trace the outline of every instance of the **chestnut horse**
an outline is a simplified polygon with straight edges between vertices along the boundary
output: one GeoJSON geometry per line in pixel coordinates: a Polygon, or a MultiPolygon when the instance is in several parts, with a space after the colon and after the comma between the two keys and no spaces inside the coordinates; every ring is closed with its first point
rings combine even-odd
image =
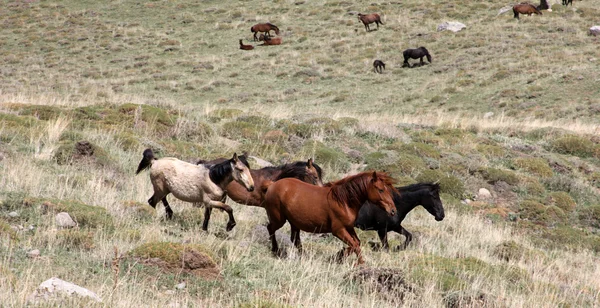
{"type": "Polygon", "coordinates": [[[369,24],[374,23],[376,23],[378,30],[379,24],[385,25],[381,22],[381,20],[380,15],[376,14],[377,13],[368,14],[364,14],[358,13],[358,18],[364,25],[367,32],[369,32],[370,31],[369,24]]]}
{"type": "Polygon", "coordinates": [[[254,46],[250,45],[244,45],[242,41],[242,39],[239,40],[240,48],[240,49],[245,50],[250,50],[254,49],[254,46]]]}
{"type": "Polygon", "coordinates": [[[531,4],[527,3],[520,3],[522,4],[517,4],[513,6],[514,19],[515,18],[520,19],[519,17],[519,13],[521,14],[525,14],[529,16],[533,14],[539,15],[543,15],[541,11],[535,6],[531,4]]]}
{"type": "Polygon", "coordinates": [[[200,203],[208,208],[216,207],[228,213],[229,219],[227,230],[231,230],[235,225],[232,208],[221,201],[225,193],[225,188],[233,181],[240,183],[249,191],[253,191],[255,186],[247,164],[240,160],[235,152],[232,158],[212,166],[196,165],[170,157],[156,159],[151,149],[146,149],[143,153],[143,157],[138,166],[136,174],[146,169],[150,170],[150,178],[154,191],[148,202],[154,209],[159,201],[163,202],[168,220],[172,218],[173,212],[167,201],[166,196],[171,193],[178,199],[188,202],[200,203]]]}
{"type": "Polygon", "coordinates": [[[290,178],[263,184],[267,189],[264,206],[267,211],[269,222],[267,227],[272,244],[272,252],[276,254],[280,252],[274,233],[283,226],[286,221],[290,222],[292,237],[295,246],[302,254],[302,248],[299,234],[300,230],[313,233],[331,233],[349,246],[341,251],[338,255],[339,261],[353,252],[357,255],[359,264],[365,263],[361,254],[360,241],[354,229],[354,225],[360,209],[365,202],[369,201],[383,209],[391,216],[395,215],[396,209],[392,196],[396,190],[393,186],[394,180],[384,172],[364,172],[328,184],[324,187],[315,186],[290,178]]]}
{"type": "Polygon", "coordinates": [[[251,31],[253,34],[254,40],[257,41],[257,34],[261,32],[265,33],[265,34],[268,38],[270,35],[270,31],[273,30],[275,31],[276,35],[280,35],[279,29],[278,27],[270,23],[260,23],[262,24],[257,24],[251,27],[251,31]]]}
{"type": "MultiPolygon", "coordinates": [[[[231,182],[226,188],[227,195],[237,203],[252,206],[262,207],[266,191],[260,188],[265,181],[276,181],[285,178],[295,178],[312,185],[323,186],[322,179],[322,170],[320,166],[313,162],[312,158],[307,161],[299,161],[279,166],[271,166],[258,169],[250,169],[250,173],[257,189],[249,193],[243,186],[236,182],[231,182]]],[[[208,207],[205,210],[204,221],[202,227],[203,230],[207,230],[212,210],[212,208],[208,207]]],[[[228,160],[225,158],[220,158],[210,161],[199,160],[196,164],[202,164],[208,166],[228,160]]],[[[246,154],[238,156],[240,160],[247,164],[246,154]]],[[[225,202],[226,196],[222,201],[225,202]]]]}
{"type": "Polygon", "coordinates": [[[265,36],[262,40],[264,41],[262,45],[258,45],[261,46],[278,45],[280,45],[282,41],[282,39],[281,37],[271,38],[267,36],[265,36]]]}

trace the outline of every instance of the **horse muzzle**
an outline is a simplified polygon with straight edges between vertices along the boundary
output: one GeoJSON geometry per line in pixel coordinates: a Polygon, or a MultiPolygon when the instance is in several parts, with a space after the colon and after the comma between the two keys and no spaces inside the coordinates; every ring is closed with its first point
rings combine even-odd
{"type": "Polygon", "coordinates": [[[443,220],[445,216],[443,215],[441,216],[436,216],[435,219],[437,221],[442,221],[443,220]]]}
{"type": "Polygon", "coordinates": [[[255,188],[253,184],[252,186],[248,187],[247,188],[248,191],[250,192],[254,191],[255,188]]]}
{"type": "Polygon", "coordinates": [[[390,216],[395,216],[396,212],[396,209],[392,209],[389,213],[390,216]]]}

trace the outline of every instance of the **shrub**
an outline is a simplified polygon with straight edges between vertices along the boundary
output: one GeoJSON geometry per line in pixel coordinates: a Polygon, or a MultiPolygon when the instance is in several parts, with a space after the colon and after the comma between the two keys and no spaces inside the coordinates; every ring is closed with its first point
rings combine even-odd
{"type": "Polygon", "coordinates": [[[518,260],[532,261],[538,258],[543,257],[543,253],[538,251],[531,250],[512,240],[504,241],[493,248],[492,254],[498,258],[507,261],[520,261],[518,260]]]}
{"type": "Polygon", "coordinates": [[[480,168],[478,171],[488,183],[493,184],[499,181],[503,181],[510,185],[516,185],[519,183],[519,179],[517,175],[512,171],[493,168],[480,168]]]}
{"type": "Polygon", "coordinates": [[[576,136],[567,136],[560,138],[556,139],[550,144],[551,150],[563,154],[567,154],[576,156],[581,157],[589,157],[595,154],[596,147],[593,142],[588,139],[582,137],[576,136]]]}
{"type": "Polygon", "coordinates": [[[417,182],[438,182],[439,180],[440,188],[442,193],[447,193],[456,198],[462,199],[465,191],[464,185],[461,180],[454,176],[446,174],[438,170],[425,170],[416,178],[417,182]]]}
{"type": "Polygon", "coordinates": [[[545,178],[551,177],[553,175],[553,171],[550,167],[546,160],[539,158],[516,158],[513,162],[517,167],[538,176],[545,178]]]}
{"type": "Polygon", "coordinates": [[[572,211],[576,207],[576,203],[570,195],[566,192],[559,191],[561,192],[552,192],[548,195],[547,200],[548,204],[550,205],[554,205],[566,212],[568,212],[572,211]]]}
{"type": "Polygon", "coordinates": [[[537,224],[548,226],[552,226],[556,224],[561,224],[567,219],[566,215],[563,210],[553,205],[549,206],[545,206],[537,201],[531,200],[525,200],[520,203],[519,209],[519,215],[522,219],[530,221],[537,224]]]}
{"type": "Polygon", "coordinates": [[[589,206],[581,208],[578,212],[578,216],[580,221],[588,225],[596,228],[600,228],[600,205],[591,205],[593,206],[589,206]]]}

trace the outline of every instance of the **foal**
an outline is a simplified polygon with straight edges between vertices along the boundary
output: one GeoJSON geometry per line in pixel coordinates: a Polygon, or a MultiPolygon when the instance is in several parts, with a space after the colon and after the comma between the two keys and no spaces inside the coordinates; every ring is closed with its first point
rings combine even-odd
{"type": "Polygon", "coordinates": [[[375,60],[373,63],[374,71],[381,74],[385,68],[385,63],[383,61],[379,60],[375,60]]]}
{"type": "Polygon", "coordinates": [[[242,39],[239,40],[240,48],[240,49],[245,50],[253,50],[254,48],[254,46],[250,45],[244,45],[242,41],[242,39]]]}
{"type": "Polygon", "coordinates": [[[189,163],[170,157],[156,159],[151,149],[146,149],[143,153],[143,158],[139,164],[136,174],[146,169],[150,169],[150,178],[154,189],[154,193],[148,202],[154,209],[160,200],[165,208],[167,218],[172,219],[173,212],[168,203],[166,197],[169,193],[173,193],[176,198],[186,202],[199,203],[207,207],[216,207],[228,213],[229,219],[227,226],[227,231],[231,230],[236,224],[231,207],[221,201],[225,193],[225,187],[234,180],[242,185],[249,191],[254,191],[254,183],[248,167],[240,161],[235,153],[232,158],[221,163],[209,167],[189,163]]]}

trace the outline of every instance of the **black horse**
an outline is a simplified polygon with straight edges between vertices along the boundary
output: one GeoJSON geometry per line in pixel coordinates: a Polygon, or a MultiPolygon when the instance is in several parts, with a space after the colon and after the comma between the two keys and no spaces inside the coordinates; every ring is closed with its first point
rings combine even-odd
{"type": "Polygon", "coordinates": [[[439,194],[440,186],[436,183],[420,183],[397,188],[400,194],[394,193],[393,199],[397,210],[395,215],[391,217],[383,210],[371,203],[367,202],[362,206],[358,214],[358,217],[355,223],[355,227],[364,230],[377,230],[382,246],[385,250],[389,249],[387,238],[388,231],[394,231],[407,237],[402,247],[404,250],[412,240],[412,234],[402,227],[401,223],[408,213],[418,205],[422,205],[430,214],[434,216],[436,221],[440,221],[444,219],[445,215],[444,210],[439,194]]]}
{"type": "MultiPolygon", "coordinates": [[[[547,0],[540,0],[540,3],[536,8],[541,11],[542,10],[548,10],[549,8],[549,4],[548,6],[547,0]]],[[[567,0],[563,0],[563,2],[565,1],[567,0]]]]}
{"type": "Polygon", "coordinates": [[[403,53],[404,58],[404,62],[403,66],[408,67],[410,67],[410,63],[409,65],[408,60],[409,58],[416,59],[420,59],[420,65],[424,65],[423,57],[427,57],[428,62],[432,63],[431,56],[428,51],[425,47],[420,47],[416,49],[406,49],[403,53]]]}
{"type": "Polygon", "coordinates": [[[562,5],[568,6],[569,2],[570,3],[572,7],[572,0],[562,0],[562,5]]]}
{"type": "Polygon", "coordinates": [[[385,68],[385,63],[383,61],[379,60],[375,60],[373,63],[374,71],[381,74],[385,68]]]}

